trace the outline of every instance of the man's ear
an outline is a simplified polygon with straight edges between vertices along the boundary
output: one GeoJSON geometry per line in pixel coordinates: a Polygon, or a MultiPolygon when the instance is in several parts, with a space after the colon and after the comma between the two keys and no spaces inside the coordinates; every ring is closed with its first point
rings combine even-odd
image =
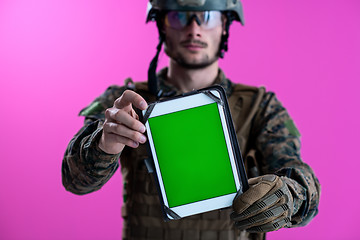
{"type": "Polygon", "coordinates": [[[165,16],[162,14],[157,20],[157,27],[160,29],[158,30],[165,34],[165,16]]]}
{"type": "Polygon", "coordinates": [[[157,27],[159,35],[159,37],[163,40],[165,40],[166,32],[166,28],[164,23],[164,19],[165,18],[161,17],[157,19],[156,22],[157,27]]]}

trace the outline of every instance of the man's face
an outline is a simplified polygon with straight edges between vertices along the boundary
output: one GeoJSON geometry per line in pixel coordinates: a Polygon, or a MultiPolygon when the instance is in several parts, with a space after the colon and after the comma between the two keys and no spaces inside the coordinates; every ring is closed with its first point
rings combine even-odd
{"type": "Polygon", "coordinates": [[[170,58],[178,64],[186,68],[195,69],[203,68],[210,65],[218,60],[218,56],[221,37],[224,32],[224,19],[220,12],[216,12],[216,15],[212,15],[209,17],[212,22],[206,22],[207,15],[204,17],[203,12],[197,12],[187,13],[187,19],[181,19],[181,17],[186,18],[186,16],[173,16],[170,14],[177,14],[177,12],[171,12],[165,17],[163,30],[166,36],[165,51],[170,58]],[[181,26],[179,20],[183,21],[181,26]],[[178,24],[176,24],[176,20],[178,20],[178,24]]]}

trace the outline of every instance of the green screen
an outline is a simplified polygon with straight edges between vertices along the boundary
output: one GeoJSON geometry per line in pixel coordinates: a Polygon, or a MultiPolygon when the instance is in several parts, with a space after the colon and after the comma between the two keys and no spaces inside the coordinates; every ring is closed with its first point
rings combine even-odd
{"type": "Polygon", "coordinates": [[[155,148],[168,201],[170,207],[174,207],[232,193],[236,192],[236,188],[233,176],[223,130],[216,102],[211,104],[150,118],[149,123],[155,148]]]}

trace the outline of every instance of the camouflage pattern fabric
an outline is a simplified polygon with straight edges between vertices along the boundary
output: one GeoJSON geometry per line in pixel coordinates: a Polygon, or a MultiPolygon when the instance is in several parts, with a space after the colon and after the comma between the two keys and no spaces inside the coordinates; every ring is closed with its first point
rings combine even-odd
{"type": "MultiPolygon", "coordinates": [[[[118,168],[120,159],[124,185],[124,202],[122,214],[124,218],[124,224],[123,239],[265,239],[265,233],[250,233],[236,229],[230,217],[231,209],[209,212],[166,223],[163,221],[157,193],[150,174],[147,173],[143,160],[148,157],[145,145],[140,145],[138,149],[125,148],[121,155],[112,155],[102,152],[97,145],[101,135],[105,109],[111,107],[116,99],[122,94],[127,87],[111,86],[91,104],[79,113],[85,116],[85,124],[69,143],[64,156],[62,168],[62,174],[63,184],[68,191],[79,195],[89,193],[100,189],[111,177],[118,168]]],[[[272,92],[267,92],[264,96],[249,129],[249,138],[240,143],[247,170],[248,176],[254,176],[254,172],[261,175],[266,174],[274,174],[290,178],[288,185],[293,196],[294,206],[294,213],[291,219],[292,227],[306,225],[317,213],[320,191],[320,185],[311,168],[301,160],[299,134],[292,120],[285,109],[272,92]],[[251,171],[255,167],[257,171],[251,171]]],[[[226,78],[221,69],[215,82],[224,87],[228,96],[232,115],[236,115],[238,101],[233,98],[241,98],[236,91],[238,84],[234,84],[226,78]]],[[[181,93],[173,86],[166,82],[167,67],[158,73],[160,88],[166,93],[177,94],[181,93]]],[[[137,91],[149,102],[156,99],[147,92],[147,83],[137,84],[137,91]]],[[[236,130],[244,123],[242,119],[237,120],[233,118],[236,130]]],[[[250,92],[257,89],[249,86],[250,92]]],[[[245,107],[242,111],[246,114],[245,107]]],[[[132,83],[127,85],[133,87],[132,83]]]]}

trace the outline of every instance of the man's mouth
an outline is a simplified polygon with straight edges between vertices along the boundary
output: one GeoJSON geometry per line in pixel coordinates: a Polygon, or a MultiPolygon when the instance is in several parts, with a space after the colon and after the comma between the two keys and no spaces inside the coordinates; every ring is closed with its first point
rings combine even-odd
{"type": "Polygon", "coordinates": [[[186,40],[180,43],[182,47],[186,48],[192,51],[196,51],[207,47],[207,44],[201,41],[197,40],[186,40]]]}

